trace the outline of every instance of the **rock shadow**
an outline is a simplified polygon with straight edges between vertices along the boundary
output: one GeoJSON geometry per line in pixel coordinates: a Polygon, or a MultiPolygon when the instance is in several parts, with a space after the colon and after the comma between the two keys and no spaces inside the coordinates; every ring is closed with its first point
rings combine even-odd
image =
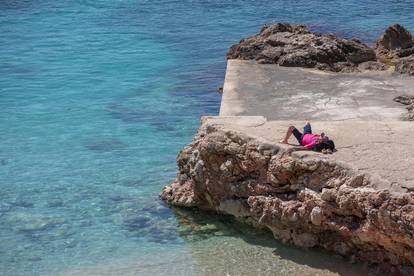
{"type": "Polygon", "coordinates": [[[317,248],[305,249],[283,243],[275,239],[269,229],[258,229],[236,220],[235,218],[229,215],[220,215],[215,213],[192,208],[172,207],[173,212],[178,222],[178,234],[186,241],[192,241],[206,239],[215,236],[230,236],[240,238],[250,244],[273,249],[272,251],[274,255],[301,265],[305,265],[317,269],[328,270],[339,275],[351,275],[350,270],[351,267],[356,270],[369,272],[366,264],[352,264],[345,258],[317,248]]]}

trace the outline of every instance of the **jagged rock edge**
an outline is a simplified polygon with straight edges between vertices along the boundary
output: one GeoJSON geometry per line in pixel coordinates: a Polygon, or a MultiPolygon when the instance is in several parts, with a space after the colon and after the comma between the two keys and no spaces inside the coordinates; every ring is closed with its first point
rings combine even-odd
{"type": "Polygon", "coordinates": [[[265,227],[271,230],[277,239],[303,247],[320,247],[357,260],[380,264],[407,274],[413,273],[414,257],[414,200],[413,193],[393,193],[387,190],[377,190],[371,186],[374,181],[382,181],[377,178],[359,173],[354,169],[342,163],[327,159],[321,156],[310,156],[300,157],[290,154],[283,148],[223,127],[204,122],[200,128],[192,143],[183,149],[177,157],[179,171],[176,179],[171,185],[164,188],[161,198],[170,204],[179,206],[194,207],[233,215],[238,219],[257,227],[265,227]]]}

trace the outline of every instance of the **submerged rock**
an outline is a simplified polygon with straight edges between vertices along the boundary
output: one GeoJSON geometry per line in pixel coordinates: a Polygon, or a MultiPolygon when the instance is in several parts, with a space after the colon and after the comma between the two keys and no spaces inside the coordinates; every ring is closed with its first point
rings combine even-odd
{"type": "Polygon", "coordinates": [[[65,220],[61,218],[56,218],[38,214],[34,214],[22,212],[15,212],[7,214],[6,221],[11,228],[17,232],[22,233],[27,233],[29,234],[35,232],[47,230],[50,228],[53,228],[57,226],[65,223],[65,220]]]}
{"type": "Polygon", "coordinates": [[[293,25],[285,23],[278,23],[273,25],[263,27],[259,34],[242,40],[231,47],[227,54],[227,59],[254,59],[261,63],[274,64],[278,64],[282,66],[314,68],[333,71],[355,71],[359,63],[376,60],[375,51],[358,40],[353,40],[339,39],[332,35],[324,35],[311,32],[303,25],[293,25]]]}
{"type": "Polygon", "coordinates": [[[304,247],[320,247],[355,259],[388,266],[389,270],[401,273],[414,273],[414,193],[395,193],[374,188],[376,179],[359,173],[339,162],[319,156],[303,159],[290,153],[277,144],[269,144],[222,126],[210,125],[204,121],[192,143],[183,149],[177,158],[179,170],[177,177],[173,184],[164,188],[161,198],[172,205],[197,207],[223,214],[231,214],[239,220],[257,227],[270,229],[278,240],[304,247]]]}
{"type": "Polygon", "coordinates": [[[56,207],[60,207],[64,205],[64,201],[60,198],[51,198],[53,199],[49,199],[47,205],[48,207],[52,207],[52,208],[56,207]]]}
{"type": "Polygon", "coordinates": [[[156,198],[154,198],[145,203],[136,201],[116,201],[112,204],[120,205],[112,219],[117,224],[121,226],[127,236],[146,240],[157,243],[166,243],[177,242],[178,237],[176,233],[175,224],[170,208],[156,198]]]}
{"type": "Polygon", "coordinates": [[[92,151],[102,152],[119,151],[127,149],[127,145],[120,141],[116,139],[110,139],[106,140],[98,141],[86,145],[86,148],[92,151]]]}

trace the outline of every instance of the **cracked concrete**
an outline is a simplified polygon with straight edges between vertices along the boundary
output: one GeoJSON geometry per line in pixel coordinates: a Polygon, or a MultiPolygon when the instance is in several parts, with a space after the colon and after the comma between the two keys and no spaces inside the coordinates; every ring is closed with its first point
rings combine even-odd
{"type": "Polygon", "coordinates": [[[173,183],[163,189],[161,198],[170,204],[204,209],[232,215],[245,222],[257,227],[265,227],[271,230],[277,239],[302,247],[319,247],[349,257],[357,261],[366,261],[376,265],[387,274],[413,275],[414,253],[413,239],[414,195],[414,122],[402,121],[400,116],[406,112],[405,106],[393,101],[393,97],[414,91],[414,80],[393,75],[389,72],[352,74],[333,74],[296,68],[283,68],[276,65],[259,65],[254,62],[231,60],[228,65],[221,106],[220,116],[203,117],[201,125],[191,144],[185,147],[177,157],[178,173],[173,183]],[[279,144],[291,124],[301,129],[308,119],[312,124],[313,133],[325,132],[335,142],[338,152],[326,155],[296,147],[297,141],[292,137],[289,144],[279,144]]]}
{"type": "MultiPolygon", "coordinates": [[[[365,173],[379,178],[376,188],[382,189],[386,188],[396,192],[405,192],[410,189],[414,189],[414,129],[412,122],[400,121],[353,121],[312,121],[312,128],[315,133],[325,132],[329,137],[335,141],[338,151],[331,155],[323,155],[319,153],[307,151],[300,151],[293,153],[304,158],[308,156],[317,155],[323,158],[332,159],[345,163],[361,173],[365,173]]],[[[249,136],[264,140],[266,143],[275,144],[282,139],[289,125],[293,124],[301,130],[305,122],[296,120],[286,121],[268,121],[262,116],[253,117],[247,116],[222,116],[218,117],[204,117],[213,125],[220,125],[243,133],[249,136]]],[[[292,145],[297,145],[297,141],[293,137],[289,140],[292,145]]],[[[290,145],[280,145],[288,148],[290,145]]]]}
{"type": "Polygon", "coordinates": [[[330,73],[307,69],[280,67],[276,65],[268,65],[258,64],[252,61],[229,60],[226,75],[220,112],[220,116],[264,116],[269,120],[327,120],[331,121],[354,120],[380,121],[387,120],[397,120],[407,112],[404,105],[394,102],[393,98],[403,94],[414,95],[414,79],[403,75],[394,75],[391,71],[381,72],[371,72],[347,74],[343,73],[330,73]]]}
{"type": "MultiPolygon", "coordinates": [[[[336,141],[342,146],[336,154],[328,155],[307,151],[293,151],[294,147],[277,143],[290,123],[286,121],[265,121],[263,116],[203,117],[202,123],[193,141],[181,151],[177,158],[178,170],[177,177],[171,185],[164,188],[160,198],[173,205],[199,208],[232,215],[242,221],[257,227],[265,227],[272,231],[275,237],[284,242],[306,248],[319,247],[353,259],[379,265],[384,274],[413,275],[414,254],[413,245],[414,194],[404,192],[401,183],[409,184],[412,180],[403,177],[413,175],[412,145],[406,147],[407,157],[400,151],[404,148],[398,143],[393,147],[383,147],[395,138],[381,135],[391,130],[396,134],[404,132],[408,122],[375,122],[368,131],[366,121],[339,122],[315,121],[314,126],[315,132],[325,128],[332,136],[343,132],[336,141]],[[395,159],[389,157],[395,155],[395,159]]],[[[414,138],[414,130],[408,130],[405,137],[414,138]]]]}
{"type": "MultiPolygon", "coordinates": [[[[401,118],[406,112],[405,106],[393,101],[394,97],[401,95],[414,95],[414,78],[394,74],[390,71],[346,74],[342,73],[330,73],[307,69],[279,67],[278,65],[268,65],[258,64],[253,61],[229,60],[226,75],[220,112],[221,118],[216,118],[215,122],[220,122],[240,130],[252,136],[259,137],[276,144],[283,136],[288,126],[294,124],[300,129],[307,121],[311,121],[314,132],[324,132],[335,141],[338,151],[330,157],[353,166],[363,173],[371,174],[382,179],[380,188],[389,188],[394,191],[403,192],[414,189],[414,128],[411,122],[402,121],[401,118]],[[254,127],[243,124],[244,120],[263,122],[254,127]],[[245,116],[243,117],[226,117],[224,116],[245,116]]],[[[309,152],[296,154],[318,154],[309,152]]],[[[297,143],[292,138],[291,143],[297,143]]]]}

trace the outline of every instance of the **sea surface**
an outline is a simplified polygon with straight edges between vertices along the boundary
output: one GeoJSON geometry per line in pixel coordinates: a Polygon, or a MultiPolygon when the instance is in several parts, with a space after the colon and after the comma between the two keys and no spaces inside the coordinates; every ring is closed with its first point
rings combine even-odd
{"type": "Polygon", "coordinates": [[[198,126],[200,115],[217,115],[221,96],[216,90],[223,84],[226,63],[225,56],[228,47],[243,37],[256,33],[263,24],[279,21],[308,24],[314,30],[333,33],[346,38],[355,37],[372,44],[386,26],[399,22],[414,31],[414,1],[336,1],[262,1],[84,0],[0,0],[0,275],[316,275],[359,275],[365,273],[365,268],[324,252],[300,249],[280,244],[268,233],[241,225],[230,218],[201,212],[168,208],[157,199],[162,187],[172,181],[176,172],[175,156],[190,141],[198,126]]]}

